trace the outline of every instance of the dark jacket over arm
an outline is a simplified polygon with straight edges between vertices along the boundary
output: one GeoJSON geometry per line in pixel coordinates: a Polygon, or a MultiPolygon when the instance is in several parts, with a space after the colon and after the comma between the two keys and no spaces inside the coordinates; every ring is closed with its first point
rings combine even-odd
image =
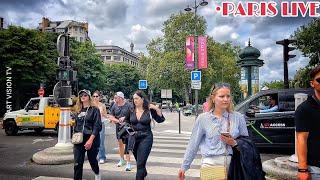
{"type": "Polygon", "coordinates": [[[159,116],[156,111],[157,110],[151,109],[150,108],[151,115],[154,120],[158,123],[161,123],[165,121],[165,118],[162,113],[162,116],[159,116]]]}
{"type": "Polygon", "coordinates": [[[262,165],[260,155],[255,145],[249,137],[240,136],[237,140],[236,139],[238,145],[237,149],[233,147],[233,155],[230,164],[228,174],[228,180],[265,180],[265,173],[262,168],[262,165]]]}

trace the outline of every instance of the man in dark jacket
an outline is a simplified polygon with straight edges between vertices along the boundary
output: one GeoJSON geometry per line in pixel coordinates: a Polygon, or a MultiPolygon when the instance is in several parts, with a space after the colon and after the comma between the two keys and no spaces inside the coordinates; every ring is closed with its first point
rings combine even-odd
{"type": "Polygon", "coordinates": [[[265,173],[262,169],[262,167],[260,155],[255,145],[251,140],[249,137],[246,137],[242,136],[236,139],[237,143],[236,147],[233,148],[233,153],[228,172],[228,180],[265,180],[265,173]]]}

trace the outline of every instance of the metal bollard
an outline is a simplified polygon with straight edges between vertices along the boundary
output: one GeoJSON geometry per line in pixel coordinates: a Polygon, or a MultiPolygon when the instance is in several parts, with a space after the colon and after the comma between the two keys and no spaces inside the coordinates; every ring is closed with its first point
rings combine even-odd
{"type": "Polygon", "coordinates": [[[180,108],[178,109],[179,119],[179,134],[181,134],[181,119],[180,108]]]}

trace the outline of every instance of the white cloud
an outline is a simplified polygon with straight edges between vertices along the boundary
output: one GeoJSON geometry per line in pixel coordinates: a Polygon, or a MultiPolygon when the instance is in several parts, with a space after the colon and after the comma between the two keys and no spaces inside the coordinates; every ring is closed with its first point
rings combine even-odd
{"type": "Polygon", "coordinates": [[[222,25],[224,26],[220,26],[216,27],[209,32],[209,35],[213,37],[216,40],[220,41],[224,41],[229,40],[230,36],[230,34],[232,34],[233,29],[231,29],[233,28],[227,25],[222,25]]]}
{"type": "Polygon", "coordinates": [[[102,42],[106,45],[113,45],[113,40],[108,39],[106,40],[105,40],[102,42]]]}
{"type": "Polygon", "coordinates": [[[230,39],[236,40],[234,39],[238,39],[240,35],[237,33],[233,32],[234,33],[231,33],[230,37],[232,38],[230,39]]]}

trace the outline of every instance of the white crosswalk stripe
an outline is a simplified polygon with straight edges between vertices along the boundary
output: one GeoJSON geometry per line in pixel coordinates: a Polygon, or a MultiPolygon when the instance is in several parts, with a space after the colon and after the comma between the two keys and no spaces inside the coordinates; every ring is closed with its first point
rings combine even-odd
{"type": "MultiPolygon", "coordinates": [[[[149,175],[161,175],[172,176],[173,179],[177,179],[178,171],[183,161],[183,157],[191,134],[184,133],[186,134],[168,133],[169,132],[162,133],[158,132],[154,132],[154,140],[152,149],[147,162],[147,170],[149,175]]],[[[99,164],[100,170],[104,171],[108,171],[130,173],[135,174],[136,170],[135,162],[133,155],[131,157],[133,167],[132,171],[128,172],[125,171],[125,166],[121,167],[117,167],[116,164],[119,160],[119,156],[116,152],[112,154],[107,154],[107,162],[104,164],[99,164]]],[[[191,168],[186,173],[186,177],[200,177],[199,169],[201,162],[199,155],[193,162],[191,168]]],[[[91,169],[90,164],[86,161],[84,165],[84,169],[91,169]]]]}

